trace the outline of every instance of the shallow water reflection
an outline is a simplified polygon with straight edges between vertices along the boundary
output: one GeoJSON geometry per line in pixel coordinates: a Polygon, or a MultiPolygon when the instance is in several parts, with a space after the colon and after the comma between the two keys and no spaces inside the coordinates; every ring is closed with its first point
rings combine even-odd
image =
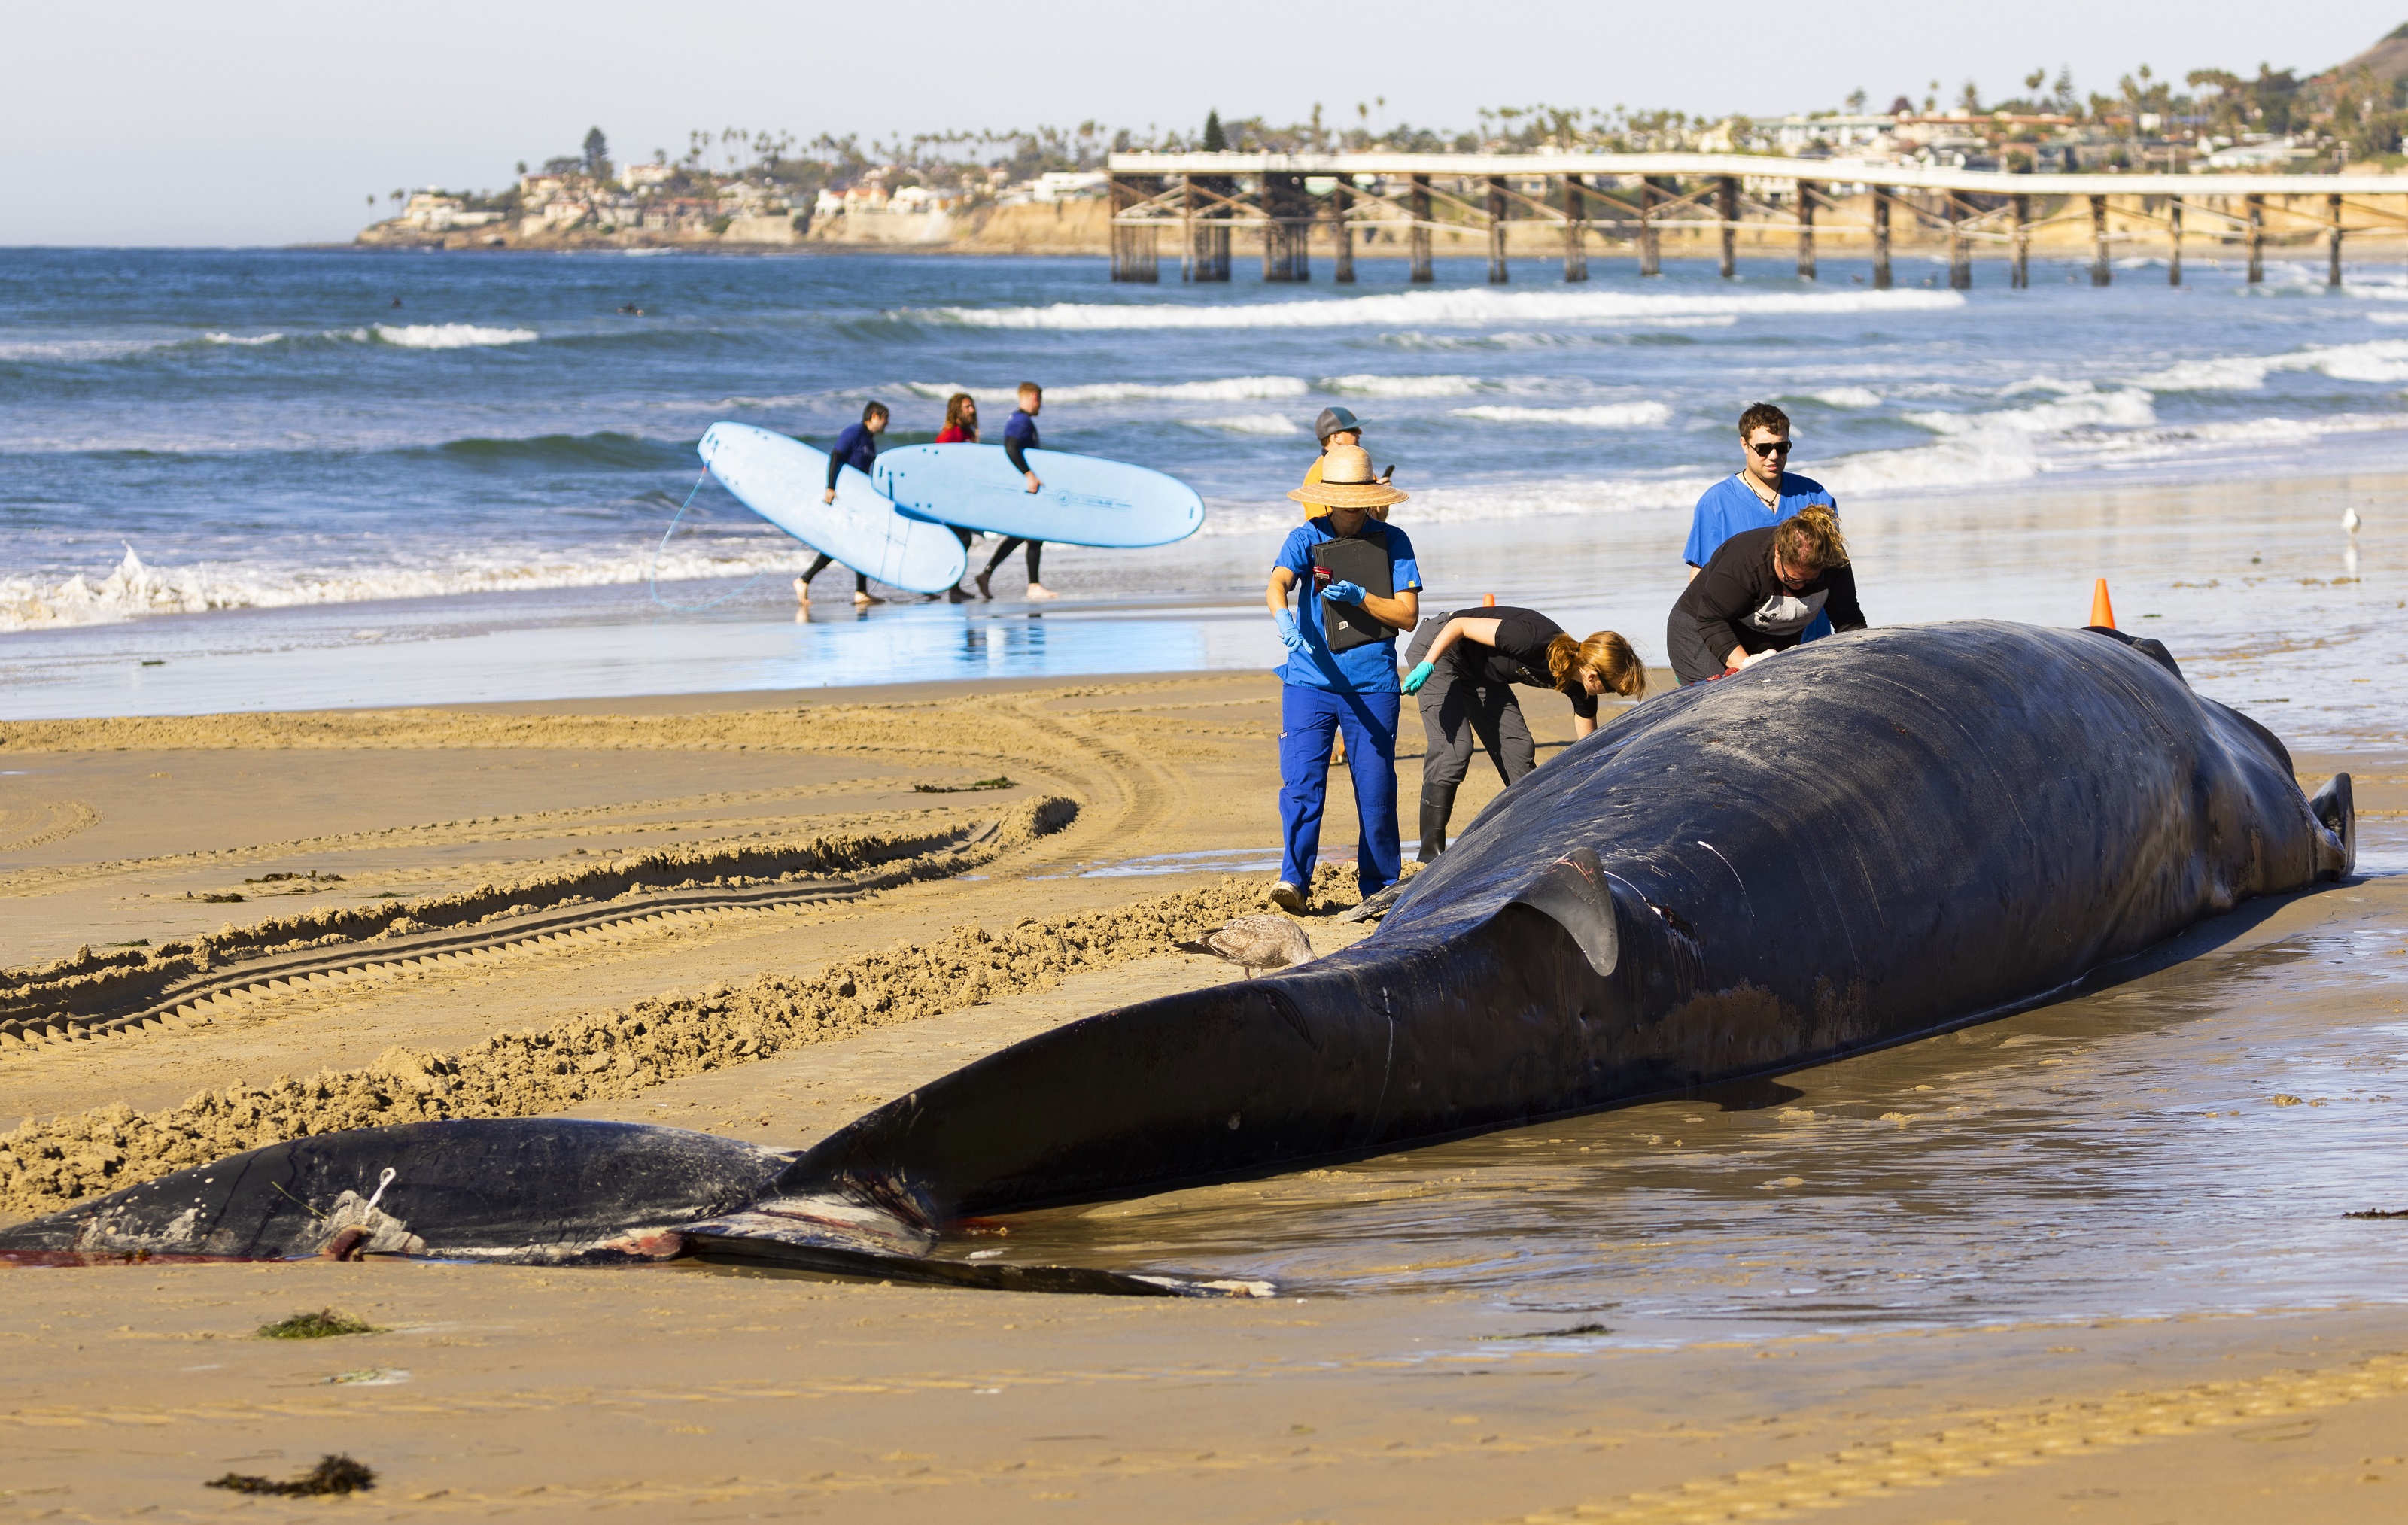
{"type": "MultiPolygon", "coordinates": [[[[2344,918],[2300,934],[2228,948],[2112,991],[1981,1027],[1764,1082],[1318,1171],[1015,1219],[1013,1257],[1273,1277],[1299,1295],[1465,1292],[1570,1326],[1602,1322],[1619,1337],[1657,1340],[1889,1323],[1919,1325],[2150,1315],[2408,1297],[2408,1223],[2345,1219],[2352,1209],[2408,1206],[2401,1102],[2408,1099],[2408,964],[2400,922],[2344,918]]],[[[2408,901],[2408,881],[2388,878],[2339,889],[2370,913],[2408,901]]]]}

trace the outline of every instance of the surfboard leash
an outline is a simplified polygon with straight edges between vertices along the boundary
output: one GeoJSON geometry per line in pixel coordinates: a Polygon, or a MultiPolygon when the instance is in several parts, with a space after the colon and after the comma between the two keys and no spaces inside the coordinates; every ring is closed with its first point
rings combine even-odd
{"type": "Polygon", "coordinates": [[[648,595],[654,604],[672,612],[700,612],[738,596],[769,572],[768,568],[760,569],[738,587],[708,602],[696,605],[672,604],[658,598],[656,577],[658,563],[682,517],[711,475],[707,465],[675,514],[651,558],[647,573],[648,595]]]}

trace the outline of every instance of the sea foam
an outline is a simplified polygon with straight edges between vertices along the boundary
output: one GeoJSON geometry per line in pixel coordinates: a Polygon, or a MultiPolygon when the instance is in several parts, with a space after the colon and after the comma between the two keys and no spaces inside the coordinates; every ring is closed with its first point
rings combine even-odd
{"type": "Polygon", "coordinates": [[[1043,306],[978,308],[955,306],[896,311],[895,317],[995,329],[1104,330],[1300,328],[1344,326],[1628,321],[1724,316],[1906,314],[1954,310],[1966,305],[1961,293],[1944,291],[1872,292],[1734,292],[1695,296],[1655,293],[1453,291],[1331,299],[1217,305],[1156,303],[1063,303],[1043,306]]]}
{"type": "Polygon", "coordinates": [[[1671,421],[1671,409],[1661,402],[1644,401],[1559,408],[1486,405],[1453,410],[1455,416],[1489,421],[1550,423],[1602,428],[1657,428],[1671,421]]]}

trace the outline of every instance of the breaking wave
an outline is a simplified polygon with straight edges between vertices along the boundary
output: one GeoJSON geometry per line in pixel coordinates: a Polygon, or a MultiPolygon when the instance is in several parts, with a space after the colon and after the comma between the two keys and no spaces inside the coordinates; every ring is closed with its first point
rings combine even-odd
{"type": "Polygon", "coordinates": [[[1323,378],[1318,385],[1323,391],[1338,394],[1393,399],[1442,398],[1468,395],[1495,389],[1495,385],[1469,376],[1455,375],[1405,376],[1383,376],[1357,374],[1323,378]]]}
{"type": "Polygon", "coordinates": [[[373,325],[366,330],[352,331],[355,336],[407,349],[442,349],[518,344],[537,341],[541,335],[534,330],[519,328],[499,328],[455,322],[439,324],[373,325]]]}
{"type": "Polygon", "coordinates": [[[2315,347],[2271,356],[2227,356],[2183,362],[2132,379],[2132,384],[2155,392],[2252,391],[2261,389],[2271,375],[2285,372],[2315,371],[2337,380],[2374,383],[2408,382],[2408,340],[2386,339],[2347,345],[2315,347]]]}
{"type": "Polygon", "coordinates": [[[1661,402],[1646,401],[1565,408],[1550,408],[1507,406],[1482,406],[1454,410],[1455,416],[1498,422],[1534,422],[1565,424],[1604,428],[1638,428],[1659,427],[1671,421],[1671,409],[1661,402]]]}
{"type": "MultiPolygon", "coordinates": [[[[128,545],[119,564],[97,581],[79,573],[57,582],[21,575],[0,577],[0,633],[116,623],[155,616],[237,609],[339,605],[378,600],[641,584],[654,569],[649,550],[583,559],[533,555],[523,559],[455,557],[447,563],[408,567],[277,571],[212,565],[163,567],[149,566],[128,545]]],[[[656,575],[664,582],[744,577],[763,572],[799,572],[814,555],[809,548],[782,537],[695,542],[660,556],[656,575]]]]}
{"type": "Polygon", "coordinates": [[[980,308],[953,306],[895,311],[895,318],[994,329],[1096,330],[1303,328],[1336,326],[1639,321],[1727,316],[1900,314],[1954,310],[1966,306],[1962,293],[1945,291],[1727,293],[1687,295],[1612,292],[1509,292],[1462,291],[1216,306],[1133,303],[1107,304],[1063,303],[1043,306],[980,308]]]}
{"type": "MultiPolygon", "coordinates": [[[[1109,382],[1065,385],[1046,389],[1045,401],[1058,403],[1088,403],[1125,401],[1213,402],[1283,399],[1305,395],[1312,388],[1303,378],[1282,376],[1254,376],[1175,383],[1109,382]]],[[[1014,402],[1017,385],[985,387],[925,382],[904,382],[901,389],[922,398],[941,401],[958,392],[967,392],[982,404],[1014,402]]]]}
{"type": "Polygon", "coordinates": [[[1208,419],[1186,419],[1177,420],[1187,427],[1249,435],[1287,435],[1304,433],[1300,425],[1282,414],[1255,413],[1208,419]]]}

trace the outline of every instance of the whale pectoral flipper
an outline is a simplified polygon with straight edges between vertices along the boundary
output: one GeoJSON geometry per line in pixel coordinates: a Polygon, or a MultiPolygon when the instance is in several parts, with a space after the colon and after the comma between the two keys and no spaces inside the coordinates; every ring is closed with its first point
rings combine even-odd
{"type": "Polygon", "coordinates": [[[1613,898],[1599,859],[1590,848],[1577,848],[1555,862],[1507,903],[1530,908],[1553,919],[1569,934],[1598,975],[1610,977],[1619,962],[1620,944],[1613,898]]]}
{"type": "Polygon", "coordinates": [[[2318,844],[2317,869],[2319,878],[2345,878],[2355,873],[2356,841],[2354,793],[2350,775],[2339,772],[2309,800],[2310,811],[2330,839],[2318,844]]]}

